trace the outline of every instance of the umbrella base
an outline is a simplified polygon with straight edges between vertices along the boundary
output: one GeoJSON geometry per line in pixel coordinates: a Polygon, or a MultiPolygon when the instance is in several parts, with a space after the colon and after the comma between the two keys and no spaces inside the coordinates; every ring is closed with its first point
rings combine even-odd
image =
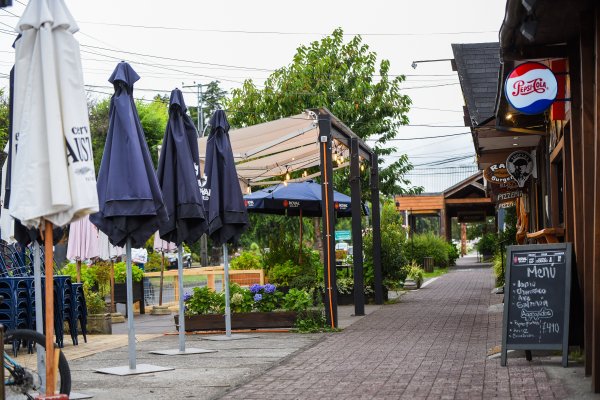
{"type": "Polygon", "coordinates": [[[171,370],[175,369],[171,367],[163,367],[146,364],[138,364],[135,369],[130,369],[129,366],[110,367],[110,368],[97,369],[96,372],[107,374],[122,376],[143,374],[148,373],[159,372],[171,370]]]}
{"type": "Polygon", "coordinates": [[[178,349],[160,350],[151,351],[149,352],[153,354],[164,355],[186,355],[197,354],[210,353],[217,352],[217,350],[213,350],[194,348],[186,348],[183,352],[178,349]]]}
{"type": "Polygon", "coordinates": [[[204,337],[201,339],[216,341],[222,341],[237,340],[254,338],[258,337],[256,336],[240,334],[232,334],[230,335],[213,335],[204,337]]]}
{"type": "Polygon", "coordinates": [[[150,313],[152,315],[170,315],[171,313],[171,311],[168,306],[158,306],[154,305],[150,313]]]}

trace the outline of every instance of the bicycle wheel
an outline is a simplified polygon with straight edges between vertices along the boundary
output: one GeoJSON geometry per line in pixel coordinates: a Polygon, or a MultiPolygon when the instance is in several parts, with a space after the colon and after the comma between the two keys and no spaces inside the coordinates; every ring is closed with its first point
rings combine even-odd
{"type": "MultiPolygon", "coordinates": [[[[38,371],[37,362],[37,350],[39,345],[39,351],[45,353],[45,336],[35,331],[26,329],[19,329],[5,332],[5,352],[10,355],[19,366],[24,368],[31,378],[24,381],[15,380],[5,366],[6,395],[6,399],[31,398],[40,391],[41,377],[46,371],[38,371]]],[[[62,394],[70,394],[71,386],[71,376],[69,366],[65,356],[61,351],[59,356],[57,384],[56,387],[62,394]]]]}

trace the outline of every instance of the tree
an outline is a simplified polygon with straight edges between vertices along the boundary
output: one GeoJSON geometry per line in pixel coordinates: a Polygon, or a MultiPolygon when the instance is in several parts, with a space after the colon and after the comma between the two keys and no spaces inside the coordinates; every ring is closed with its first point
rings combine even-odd
{"type": "MultiPolygon", "coordinates": [[[[222,90],[219,86],[220,81],[216,80],[209,83],[203,91],[202,95],[203,103],[203,126],[206,127],[212,114],[217,108],[222,106],[225,102],[228,91],[222,90]]],[[[197,105],[188,104],[188,110],[193,121],[197,121],[198,113],[197,105]]]]}
{"type": "MultiPolygon", "coordinates": [[[[169,100],[167,96],[157,96],[151,102],[145,101],[137,100],[135,104],[146,139],[154,165],[157,166],[158,160],[158,148],[162,141],[165,131],[168,119],[168,108],[169,100]]],[[[88,100],[90,127],[92,138],[95,168],[98,173],[101,162],[109,126],[109,121],[110,99],[106,98],[101,100],[88,100]]]]}
{"type": "Polygon", "coordinates": [[[9,110],[8,97],[5,93],[5,89],[0,89],[0,152],[2,152],[8,140],[9,118],[9,110]]]}
{"type": "MultiPolygon", "coordinates": [[[[266,81],[264,89],[258,89],[251,80],[246,80],[241,88],[232,90],[232,97],[227,104],[231,125],[239,127],[248,126],[300,113],[307,109],[326,107],[364,140],[368,140],[379,157],[380,192],[385,195],[419,191],[419,188],[408,188],[410,182],[402,177],[413,168],[405,155],[385,167],[382,156],[393,154],[397,149],[388,143],[396,137],[398,127],[408,123],[407,113],[411,103],[410,98],[400,93],[400,84],[405,80],[404,75],[392,78],[388,75],[390,67],[389,60],[382,60],[377,69],[376,56],[358,35],[345,44],[342,29],[338,28],[329,36],[298,48],[291,64],[276,70],[266,81]]],[[[336,179],[336,187],[343,191],[348,181],[346,175],[336,179]]],[[[369,194],[366,174],[363,183],[364,193],[369,194]]]]}

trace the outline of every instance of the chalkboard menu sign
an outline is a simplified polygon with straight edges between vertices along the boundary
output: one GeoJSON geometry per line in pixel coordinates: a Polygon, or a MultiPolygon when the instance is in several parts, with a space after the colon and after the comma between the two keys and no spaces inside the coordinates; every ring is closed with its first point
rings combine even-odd
{"type": "Polygon", "coordinates": [[[531,350],[563,350],[563,366],[567,367],[571,270],[571,243],[556,243],[535,245],[511,246],[507,248],[503,330],[501,364],[506,367],[507,349],[531,350]]]}

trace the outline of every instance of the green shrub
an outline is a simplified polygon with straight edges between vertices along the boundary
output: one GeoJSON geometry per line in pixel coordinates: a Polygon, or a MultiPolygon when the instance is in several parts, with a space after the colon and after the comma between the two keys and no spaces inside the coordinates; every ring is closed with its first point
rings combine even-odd
{"type": "Polygon", "coordinates": [[[291,279],[290,284],[290,288],[294,288],[302,290],[309,290],[315,287],[318,281],[316,278],[316,275],[299,275],[291,279]]]}
{"type": "Polygon", "coordinates": [[[250,251],[244,251],[238,256],[232,259],[229,265],[231,269],[238,270],[252,270],[261,269],[262,267],[260,255],[254,252],[250,251]]]}
{"type": "Polygon", "coordinates": [[[506,267],[503,264],[503,258],[501,254],[500,253],[496,253],[493,258],[492,262],[493,264],[493,268],[496,280],[496,287],[503,286],[505,282],[504,268],[506,267]]]}
{"type": "Polygon", "coordinates": [[[231,311],[232,313],[251,312],[253,308],[254,304],[254,300],[252,295],[250,291],[241,287],[240,285],[234,283],[230,285],[230,299],[231,311]]]}
{"type": "MultiPolygon", "coordinates": [[[[114,264],[114,275],[115,283],[126,283],[126,262],[119,262],[114,264]]],[[[134,263],[132,266],[132,277],[134,282],[138,282],[142,281],[144,274],[143,270],[136,265],[134,263]]]]}
{"type": "Polygon", "coordinates": [[[407,242],[405,247],[406,251],[406,259],[413,260],[419,263],[422,263],[425,257],[433,257],[434,266],[443,268],[450,265],[450,259],[449,254],[452,250],[444,238],[431,233],[426,233],[424,234],[416,234],[407,242]]]}
{"type": "Polygon", "coordinates": [[[88,314],[101,314],[105,313],[106,309],[106,304],[104,298],[97,292],[91,290],[89,285],[84,284],[83,289],[84,287],[84,294],[86,302],[86,306],[88,314]]]}
{"type": "Polygon", "coordinates": [[[192,294],[188,293],[184,295],[185,311],[185,315],[221,314],[224,314],[225,300],[223,294],[214,292],[214,291],[207,287],[194,287],[192,294]]]}
{"type": "Polygon", "coordinates": [[[498,239],[496,233],[488,233],[483,235],[477,244],[476,248],[479,253],[483,255],[492,255],[495,253],[498,246],[498,239]]]}
{"type": "Polygon", "coordinates": [[[283,306],[285,310],[290,311],[294,311],[299,312],[307,310],[308,308],[312,306],[312,296],[307,291],[291,288],[288,293],[284,297],[283,302],[283,306]]]}
{"type": "Polygon", "coordinates": [[[144,267],[145,272],[152,272],[159,271],[161,270],[162,258],[161,254],[157,252],[149,252],[148,255],[148,260],[144,267]]]}
{"type": "Polygon", "coordinates": [[[410,279],[414,281],[417,285],[417,287],[420,287],[424,279],[424,272],[420,265],[415,261],[413,260],[412,262],[405,267],[407,271],[407,279],[410,279]]]}
{"type": "Polygon", "coordinates": [[[452,266],[456,265],[456,261],[460,256],[458,245],[457,245],[453,243],[447,243],[448,253],[448,261],[450,266],[452,266]]]}
{"type": "Polygon", "coordinates": [[[277,264],[272,267],[267,274],[269,282],[277,285],[289,287],[294,278],[300,275],[300,267],[289,260],[281,264],[277,264]]]}

